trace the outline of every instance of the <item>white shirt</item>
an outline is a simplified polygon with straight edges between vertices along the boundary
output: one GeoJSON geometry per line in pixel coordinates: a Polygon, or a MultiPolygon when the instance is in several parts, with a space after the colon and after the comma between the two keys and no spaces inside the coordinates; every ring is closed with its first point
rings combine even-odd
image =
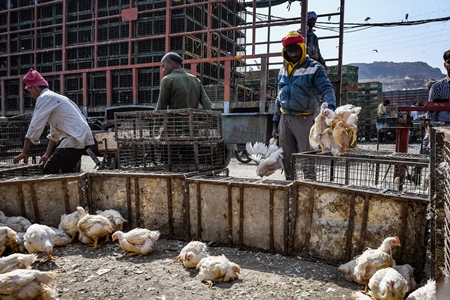
{"type": "Polygon", "coordinates": [[[30,124],[26,136],[33,144],[39,144],[39,139],[48,121],[50,125],[50,134],[46,137],[53,141],[57,142],[62,141],[57,148],[71,148],[82,149],[87,146],[94,144],[93,135],[85,118],[76,104],[65,96],[55,93],[47,88],[44,89],[36,100],[36,104],[30,124]]]}

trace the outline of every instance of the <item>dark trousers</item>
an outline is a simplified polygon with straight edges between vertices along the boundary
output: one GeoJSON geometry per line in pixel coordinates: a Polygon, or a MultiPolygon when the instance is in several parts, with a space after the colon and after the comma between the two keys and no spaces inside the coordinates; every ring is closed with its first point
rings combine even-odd
{"type": "Polygon", "coordinates": [[[43,171],[44,174],[49,174],[70,173],[79,172],[79,165],[78,165],[82,155],[86,153],[86,149],[64,148],[56,148],[54,152],[44,166],[43,171]]]}

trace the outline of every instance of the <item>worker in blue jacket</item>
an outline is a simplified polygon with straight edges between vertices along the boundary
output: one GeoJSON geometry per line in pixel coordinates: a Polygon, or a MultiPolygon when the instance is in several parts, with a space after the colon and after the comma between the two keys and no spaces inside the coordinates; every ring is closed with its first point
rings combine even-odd
{"type": "Polygon", "coordinates": [[[284,63],[279,72],[278,79],[278,93],[275,112],[273,118],[273,127],[272,136],[278,136],[279,144],[284,150],[284,159],[285,175],[287,180],[292,180],[291,167],[291,160],[292,154],[311,150],[309,142],[309,133],[314,121],[315,115],[319,113],[320,100],[320,96],[322,96],[323,101],[328,103],[328,108],[334,111],[336,106],[335,92],[327,76],[323,65],[307,56],[305,42],[303,36],[296,31],[290,31],[282,40],[282,55],[284,63]]]}

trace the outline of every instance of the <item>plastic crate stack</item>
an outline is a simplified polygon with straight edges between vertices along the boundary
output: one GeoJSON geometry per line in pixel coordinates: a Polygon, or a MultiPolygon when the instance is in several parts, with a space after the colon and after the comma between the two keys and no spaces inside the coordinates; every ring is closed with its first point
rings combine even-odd
{"type": "Polygon", "coordinates": [[[226,146],[222,138],[221,127],[221,112],[193,109],[182,109],[178,110],[145,111],[133,112],[115,112],[115,132],[118,145],[118,168],[122,170],[133,170],[179,172],[206,171],[224,168],[228,165],[226,146]]]}
{"type": "MultiPolygon", "coordinates": [[[[342,76],[341,89],[341,105],[350,104],[356,104],[358,97],[358,73],[359,67],[355,66],[348,65],[344,65],[341,69],[342,76]]],[[[332,85],[335,90],[337,90],[337,85],[339,84],[338,73],[338,66],[330,66],[328,69],[328,76],[332,85]]]]}
{"type": "Polygon", "coordinates": [[[377,108],[379,104],[383,101],[382,92],[382,82],[366,82],[364,83],[358,83],[358,98],[357,105],[363,108],[359,116],[359,121],[366,125],[375,125],[377,118],[377,108]]]}

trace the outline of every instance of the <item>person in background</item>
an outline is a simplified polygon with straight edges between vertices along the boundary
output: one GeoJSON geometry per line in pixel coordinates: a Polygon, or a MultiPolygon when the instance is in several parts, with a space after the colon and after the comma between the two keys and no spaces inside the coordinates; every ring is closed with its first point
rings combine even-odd
{"type": "MultiPolygon", "coordinates": [[[[443,53],[444,67],[447,72],[447,76],[442,79],[437,81],[431,80],[427,82],[427,87],[429,86],[429,94],[428,101],[438,101],[443,102],[450,101],[450,50],[448,50],[443,53]]],[[[427,112],[427,118],[432,122],[434,121],[450,123],[450,112],[443,111],[441,112],[427,112]]],[[[429,125],[426,132],[422,145],[422,153],[429,154],[431,149],[431,146],[429,142],[429,137],[430,129],[431,125],[429,125]]]]}
{"type": "Polygon", "coordinates": [[[211,102],[202,85],[199,79],[195,76],[186,72],[182,67],[182,58],[177,53],[169,52],[162,57],[161,64],[165,75],[162,79],[160,85],[160,93],[158,99],[156,108],[157,110],[168,109],[176,109],[199,108],[200,103],[205,110],[211,110],[212,106],[211,102]]]}
{"type": "MultiPolygon", "coordinates": [[[[412,120],[416,121],[421,119],[421,113],[420,115],[419,111],[411,111],[411,116],[412,120]]],[[[417,102],[412,103],[412,107],[418,107],[423,106],[423,103],[419,101],[415,101],[417,102]]]]}
{"type": "MultiPolygon", "coordinates": [[[[444,78],[435,82],[435,83],[430,86],[428,101],[439,102],[445,102],[450,101],[450,50],[446,50],[443,55],[444,63],[444,67],[447,72],[447,76],[444,78]]],[[[445,111],[439,112],[429,113],[429,117],[431,121],[450,122],[450,112],[445,111]]]]}
{"type": "Polygon", "coordinates": [[[319,96],[323,96],[323,101],[328,103],[328,108],[334,111],[336,107],[336,100],[334,90],[327,76],[323,65],[312,59],[306,55],[306,46],[303,36],[296,31],[290,31],[282,40],[282,57],[284,62],[279,72],[278,79],[278,95],[276,101],[276,106],[273,118],[273,126],[272,137],[279,137],[279,146],[283,148],[284,152],[284,158],[283,162],[285,170],[285,175],[287,180],[292,180],[291,171],[291,157],[293,153],[303,152],[311,150],[309,142],[309,132],[314,122],[314,118],[319,109],[319,96]]]}
{"type": "Polygon", "coordinates": [[[49,141],[46,152],[40,159],[39,163],[43,165],[43,170],[44,174],[70,173],[77,171],[77,165],[88,146],[96,144],[95,143],[91,130],[85,118],[76,104],[65,96],[55,93],[48,88],[48,83],[36,70],[30,69],[23,78],[25,84],[25,88],[37,102],[25,137],[25,141],[22,153],[13,159],[13,163],[16,164],[22,160],[26,163],[28,163],[29,150],[32,144],[39,144],[39,138],[48,122],[50,125],[50,130],[47,137],[49,141]]]}
{"type": "Polygon", "coordinates": [[[314,32],[314,28],[317,20],[317,14],[313,11],[311,11],[307,13],[307,14],[307,53],[309,57],[317,61],[323,65],[326,71],[327,67],[325,61],[322,56],[320,50],[319,45],[318,38],[314,32]]]}
{"type": "Polygon", "coordinates": [[[377,117],[380,118],[388,118],[387,111],[386,113],[386,108],[390,103],[390,101],[389,100],[385,100],[381,103],[380,103],[377,109],[377,117]]]}

